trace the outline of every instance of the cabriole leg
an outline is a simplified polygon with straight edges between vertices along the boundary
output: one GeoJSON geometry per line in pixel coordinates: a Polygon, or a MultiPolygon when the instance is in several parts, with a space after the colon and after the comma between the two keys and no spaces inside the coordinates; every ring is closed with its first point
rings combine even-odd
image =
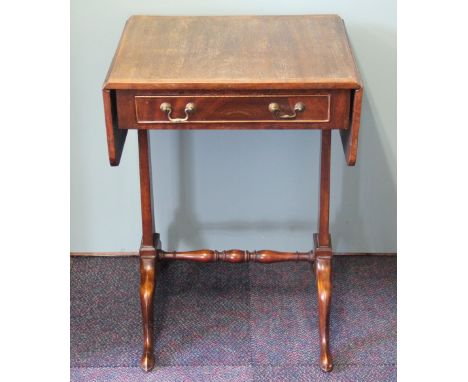
{"type": "Polygon", "coordinates": [[[156,277],[155,272],[155,257],[146,257],[140,256],[140,298],[143,323],[144,345],[143,353],[140,364],[144,371],[149,371],[154,368],[153,341],[153,301],[156,277]]]}
{"type": "Polygon", "coordinates": [[[331,371],[333,367],[332,359],[330,354],[329,345],[329,327],[330,307],[332,287],[331,270],[331,258],[317,258],[315,265],[316,280],[317,284],[318,302],[319,327],[320,343],[320,366],[323,371],[331,371]]]}

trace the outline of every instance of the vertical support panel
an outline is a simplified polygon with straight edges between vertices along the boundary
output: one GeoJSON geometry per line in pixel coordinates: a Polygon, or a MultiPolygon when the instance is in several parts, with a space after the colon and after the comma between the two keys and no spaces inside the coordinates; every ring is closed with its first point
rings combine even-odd
{"type": "Polygon", "coordinates": [[[152,201],[151,170],[151,162],[149,142],[149,132],[146,130],[138,130],[139,156],[140,182],[141,207],[142,225],[142,246],[154,246],[153,240],[154,224],[152,201]]]}
{"type": "Polygon", "coordinates": [[[321,147],[320,170],[319,214],[318,227],[318,236],[319,246],[330,247],[329,222],[330,196],[330,176],[331,154],[331,130],[322,130],[321,135],[321,147]]]}

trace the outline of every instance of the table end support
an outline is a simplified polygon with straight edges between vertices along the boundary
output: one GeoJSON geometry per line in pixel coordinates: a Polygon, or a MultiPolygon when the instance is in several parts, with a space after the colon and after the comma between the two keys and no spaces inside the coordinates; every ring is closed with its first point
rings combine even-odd
{"type": "Polygon", "coordinates": [[[319,333],[320,341],[320,368],[327,373],[333,369],[333,363],[330,351],[329,326],[330,320],[330,309],[332,293],[332,249],[331,238],[329,230],[330,187],[331,147],[331,130],[323,130],[321,134],[320,175],[319,208],[318,229],[318,233],[314,235],[315,270],[318,302],[319,333]]]}

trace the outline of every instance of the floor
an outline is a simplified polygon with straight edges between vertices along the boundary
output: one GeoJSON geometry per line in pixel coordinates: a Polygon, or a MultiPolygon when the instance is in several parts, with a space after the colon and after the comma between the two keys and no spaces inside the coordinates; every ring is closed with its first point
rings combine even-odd
{"type": "Polygon", "coordinates": [[[156,369],[146,374],[137,367],[143,345],[138,291],[139,281],[137,257],[104,258],[100,257],[75,257],[71,259],[71,380],[76,382],[109,381],[313,381],[370,381],[375,382],[396,381],[396,256],[338,256],[333,259],[334,285],[331,318],[331,346],[335,367],[331,373],[323,373],[318,366],[319,349],[315,279],[309,263],[243,264],[201,264],[182,262],[166,263],[159,272],[155,297],[155,349],[156,369]]]}

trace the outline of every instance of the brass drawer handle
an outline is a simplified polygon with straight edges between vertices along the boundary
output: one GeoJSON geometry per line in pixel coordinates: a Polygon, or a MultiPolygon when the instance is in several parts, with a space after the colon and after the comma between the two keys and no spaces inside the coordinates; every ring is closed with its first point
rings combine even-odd
{"type": "Polygon", "coordinates": [[[301,112],[305,110],[305,105],[301,102],[297,102],[294,107],[294,114],[281,114],[280,108],[279,104],[274,102],[269,104],[268,108],[271,113],[277,118],[286,119],[295,119],[297,115],[297,112],[301,112]]]}
{"type": "Polygon", "coordinates": [[[185,117],[183,118],[171,118],[172,108],[171,104],[167,102],[165,102],[160,105],[160,110],[166,113],[167,113],[168,120],[173,123],[177,123],[184,122],[188,121],[189,117],[189,114],[195,112],[195,107],[194,103],[191,102],[186,104],[184,111],[185,111],[185,117]]]}

